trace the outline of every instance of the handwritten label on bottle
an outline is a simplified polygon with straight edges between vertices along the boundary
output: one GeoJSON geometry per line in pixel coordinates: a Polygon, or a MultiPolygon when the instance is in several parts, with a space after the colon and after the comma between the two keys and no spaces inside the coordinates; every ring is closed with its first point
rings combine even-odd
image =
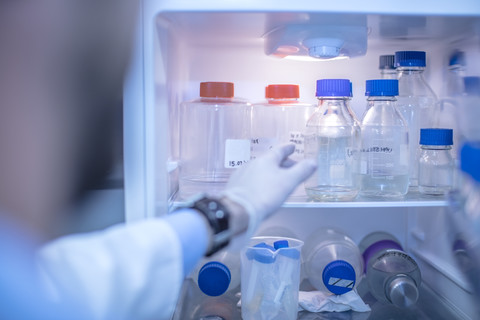
{"type": "Polygon", "coordinates": [[[256,158],[262,154],[273,148],[278,142],[277,138],[259,137],[255,137],[251,139],[251,159],[255,159],[256,158]]]}
{"type": "Polygon", "coordinates": [[[224,164],[225,168],[236,168],[250,161],[251,156],[250,139],[227,139],[225,142],[225,157],[224,164]]]}

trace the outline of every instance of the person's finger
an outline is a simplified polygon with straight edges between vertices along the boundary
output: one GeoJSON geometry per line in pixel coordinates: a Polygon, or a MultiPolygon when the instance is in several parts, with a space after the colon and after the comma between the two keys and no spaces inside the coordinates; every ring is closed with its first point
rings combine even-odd
{"type": "Polygon", "coordinates": [[[289,168],[296,164],[298,162],[290,158],[286,158],[280,165],[280,167],[285,168],[289,168]]]}
{"type": "Polygon", "coordinates": [[[293,153],[295,149],[295,145],[293,144],[288,144],[280,146],[279,146],[272,149],[269,154],[273,157],[276,164],[280,165],[287,157],[293,153]]]}

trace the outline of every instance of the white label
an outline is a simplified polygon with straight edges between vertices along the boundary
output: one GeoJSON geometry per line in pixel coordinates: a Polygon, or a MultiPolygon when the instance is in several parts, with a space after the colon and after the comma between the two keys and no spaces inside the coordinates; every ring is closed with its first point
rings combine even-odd
{"type": "Polygon", "coordinates": [[[251,158],[254,159],[260,155],[271,149],[276,145],[278,141],[276,138],[259,137],[255,137],[251,139],[251,158]]]}
{"type": "Polygon", "coordinates": [[[353,288],[354,282],[353,280],[330,277],[328,283],[329,285],[334,286],[348,288],[353,288]]]}
{"type": "Polygon", "coordinates": [[[302,156],[303,158],[304,152],[304,138],[305,140],[304,134],[303,132],[295,131],[291,131],[289,137],[289,142],[295,144],[295,149],[294,154],[297,155],[302,156]]]}
{"type": "Polygon", "coordinates": [[[225,143],[225,160],[224,164],[225,168],[235,168],[240,166],[246,163],[250,160],[251,155],[250,146],[250,140],[246,139],[227,139],[225,143]]]}

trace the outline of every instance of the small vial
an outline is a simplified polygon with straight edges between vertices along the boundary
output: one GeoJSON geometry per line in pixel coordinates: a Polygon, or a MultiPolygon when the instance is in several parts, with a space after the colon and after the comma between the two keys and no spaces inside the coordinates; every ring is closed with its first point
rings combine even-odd
{"type": "Polygon", "coordinates": [[[420,129],[420,142],[419,175],[419,192],[423,194],[434,195],[443,195],[452,189],[454,180],[454,173],[455,163],[451,153],[453,142],[453,129],[428,129],[420,129]]]}

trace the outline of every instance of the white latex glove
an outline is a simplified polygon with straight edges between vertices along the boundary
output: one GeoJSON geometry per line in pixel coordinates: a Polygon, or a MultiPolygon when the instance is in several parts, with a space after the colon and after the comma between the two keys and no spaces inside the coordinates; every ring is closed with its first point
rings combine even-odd
{"type": "Polygon", "coordinates": [[[273,148],[262,156],[237,169],[232,175],[223,194],[231,200],[243,206],[249,215],[249,226],[247,232],[248,236],[252,235],[260,223],[262,221],[277,210],[298,185],[311,175],[316,170],[316,163],[312,160],[303,160],[297,163],[287,157],[295,151],[295,147],[292,143],[282,146],[273,148]]]}

